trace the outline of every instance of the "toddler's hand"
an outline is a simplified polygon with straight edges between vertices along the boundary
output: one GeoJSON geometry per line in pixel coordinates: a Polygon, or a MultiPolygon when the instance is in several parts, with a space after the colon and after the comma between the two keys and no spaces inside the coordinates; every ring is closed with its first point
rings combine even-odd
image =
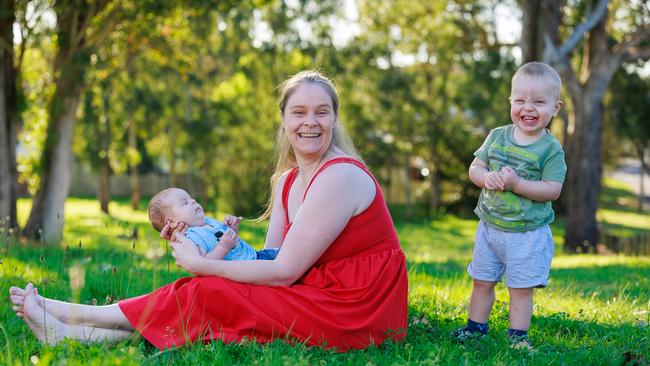
{"type": "Polygon", "coordinates": [[[501,168],[500,173],[504,183],[504,189],[511,191],[515,188],[521,178],[517,174],[515,170],[510,166],[505,166],[501,168]]]}
{"type": "Polygon", "coordinates": [[[231,229],[229,229],[220,237],[218,245],[222,246],[228,249],[229,250],[233,248],[237,242],[238,238],[237,232],[231,229]]]}
{"type": "Polygon", "coordinates": [[[503,191],[505,187],[503,179],[499,173],[500,172],[496,172],[492,171],[485,175],[484,182],[484,188],[488,189],[489,190],[494,190],[503,191]]]}
{"type": "Polygon", "coordinates": [[[239,223],[242,221],[242,217],[236,217],[232,215],[226,215],[224,219],[224,223],[225,225],[230,227],[231,228],[236,232],[238,232],[239,227],[239,223]]]}

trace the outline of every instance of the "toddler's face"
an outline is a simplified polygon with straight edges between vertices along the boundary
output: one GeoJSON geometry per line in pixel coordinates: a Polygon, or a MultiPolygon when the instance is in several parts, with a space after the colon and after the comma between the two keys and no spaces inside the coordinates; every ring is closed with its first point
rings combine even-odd
{"type": "Polygon", "coordinates": [[[165,220],[172,220],[175,222],[183,222],[191,226],[201,226],[205,224],[205,217],[204,212],[200,204],[199,204],[185,191],[181,189],[174,189],[165,196],[166,206],[169,207],[170,213],[165,220]]]}
{"type": "Polygon", "coordinates": [[[513,80],[510,100],[511,106],[511,118],[514,124],[525,134],[531,136],[536,136],[542,133],[548,125],[553,117],[557,115],[561,107],[562,103],[558,99],[558,94],[557,87],[551,82],[542,77],[526,75],[520,75],[513,80]]]}

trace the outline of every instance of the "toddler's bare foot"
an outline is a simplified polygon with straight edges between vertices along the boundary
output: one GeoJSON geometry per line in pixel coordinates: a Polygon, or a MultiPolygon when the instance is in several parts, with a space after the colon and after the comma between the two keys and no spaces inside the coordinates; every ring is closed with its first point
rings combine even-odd
{"type": "Polygon", "coordinates": [[[52,345],[54,345],[66,337],[67,327],[57,319],[46,312],[38,303],[36,297],[37,296],[32,284],[30,282],[24,290],[24,301],[22,305],[22,317],[30,329],[40,342],[52,345]]]}

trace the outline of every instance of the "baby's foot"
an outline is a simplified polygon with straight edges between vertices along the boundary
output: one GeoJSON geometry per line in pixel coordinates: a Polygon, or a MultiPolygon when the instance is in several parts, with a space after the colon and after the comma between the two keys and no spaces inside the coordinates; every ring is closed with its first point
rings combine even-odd
{"type": "Polygon", "coordinates": [[[45,343],[53,346],[66,337],[66,326],[57,319],[49,314],[38,304],[35,291],[31,282],[24,290],[24,301],[22,305],[22,317],[29,328],[41,343],[45,343]]]}

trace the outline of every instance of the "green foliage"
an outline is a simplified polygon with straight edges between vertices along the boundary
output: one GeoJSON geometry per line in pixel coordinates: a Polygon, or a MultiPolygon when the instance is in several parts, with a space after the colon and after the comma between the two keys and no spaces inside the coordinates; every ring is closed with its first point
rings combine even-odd
{"type": "MultiPolygon", "coordinates": [[[[364,350],[339,353],[299,345],[292,346],[280,340],[264,345],[246,341],[236,344],[213,343],[191,345],[181,349],[159,352],[138,338],[117,344],[82,344],[69,340],[55,347],[40,346],[20,319],[16,318],[6,301],[0,309],[0,364],[28,364],[38,360],[39,364],[233,364],[352,364],[357,365],[428,364],[591,364],[598,365],[621,364],[626,360],[644,364],[650,351],[648,332],[650,321],[650,259],[624,256],[568,255],[560,253],[562,224],[553,228],[556,239],[556,252],[548,288],[536,291],[531,333],[537,351],[530,353],[510,349],[506,340],[508,299],[507,288],[497,285],[495,307],[490,318],[491,330],[488,338],[463,345],[454,342],[449,332],[465,323],[471,287],[465,268],[471,257],[473,236],[477,222],[474,218],[465,219],[450,215],[440,215],[434,219],[415,222],[396,222],[396,228],[408,260],[409,274],[409,332],[403,343],[389,343],[364,350]]],[[[45,247],[37,244],[23,244],[2,233],[0,243],[0,291],[6,294],[9,286],[34,282],[43,294],[62,300],[101,305],[148,292],[185,274],[174,265],[164,243],[150,227],[145,212],[131,210],[127,201],[111,202],[111,216],[102,214],[92,199],[69,199],[66,206],[67,214],[64,242],[60,248],[45,247]],[[70,267],[83,268],[85,282],[79,292],[71,288],[70,267]],[[137,228],[138,238],[133,240],[133,230],[137,228]]],[[[259,248],[263,242],[264,224],[245,221],[241,228],[242,237],[259,248]]],[[[610,192],[603,197],[605,204],[630,196],[618,183],[607,181],[610,192]]],[[[628,212],[642,229],[650,229],[649,216],[628,212]]],[[[19,203],[20,217],[24,219],[30,203],[22,199],[19,203]]]]}
{"type": "MultiPolygon", "coordinates": [[[[75,156],[85,172],[98,170],[100,163],[109,163],[114,174],[126,174],[133,165],[140,172],[168,173],[170,186],[182,175],[190,181],[195,194],[210,207],[247,215],[259,213],[268,193],[266,179],[270,172],[274,133],[280,121],[274,88],[288,76],[306,68],[321,69],[338,83],[341,99],[341,117],[361,153],[382,184],[398,186],[414,165],[432,172],[426,179],[400,186],[404,212],[435,216],[434,210],[461,212],[471,209],[478,193],[467,177],[467,168],[473,153],[490,129],[508,123],[509,82],[516,65],[512,47],[498,44],[494,9],[502,1],[410,1],[393,2],[355,1],[358,12],[351,21],[357,30],[339,29],[346,2],[339,0],[317,1],[177,1],[112,1],[87,24],[86,41],[77,51],[88,65],[84,75],[84,92],[73,144],[75,156]],[[348,39],[336,42],[338,34],[349,32],[348,39]],[[441,207],[433,207],[438,196],[441,207]]],[[[19,138],[19,178],[35,192],[44,161],[39,160],[47,134],[48,107],[54,92],[53,66],[59,42],[66,42],[45,16],[33,17],[30,38],[15,47],[25,49],[21,70],[26,105],[21,115],[26,124],[19,138]]],[[[622,108],[626,108],[627,120],[645,121],[640,107],[630,109],[627,96],[643,97],[635,78],[621,76],[610,102],[614,122],[623,121],[622,108]]],[[[648,16],[642,4],[613,1],[611,15],[622,24],[638,24],[648,16]]],[[[75,1],[32,1],[38,15],[55,10],[72,17],[75,1]]],[[[563,9],[567,14],[567,31],[583,19],[588,3],[571,0],[563,9]]],[[[619,154],[617,139],[605,140],[603,151],[619,154]]],[[[26,3],[20,2],[18,18],[25,18],[26,3]]],[[[628,30],[623,26],[614,36],[618,39],[628,30]]],[[[638,136],[636,126],[624,139],[638,136]]]]}
{"type": "Polygon", "coordinates": [[[615,120],[615,130],[619,136],[629,139],[643,152],[650,147],[650,110],[650,77],[643,78],[638,74],[634,72],[630,72],[623,68],[621,68],[614,77],[611,87],[611,92],[612,96],[610,101],[612,118],[615,120]]]}

